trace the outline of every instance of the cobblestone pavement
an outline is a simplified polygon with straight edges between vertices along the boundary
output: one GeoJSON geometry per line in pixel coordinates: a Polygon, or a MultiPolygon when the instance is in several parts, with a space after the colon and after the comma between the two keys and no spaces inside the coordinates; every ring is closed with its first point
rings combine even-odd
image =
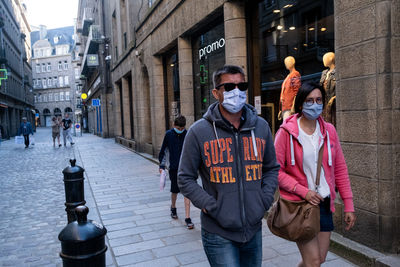
{"type": "MultiPolygon", "coordinates": [[[[61,260],[58,254],[61,248],[57,235],[67,223],[64,204],[65,198],[61,171],[69,164],[68,159],[76,157],[77,164],[85,168],[85,197],[90,211],[88,217],[104,224],[108,231],[106,240],[109,247],[107,254],[107,266],[209,266],[201,245],[199,210],[192,206],[191,216],[195,226],[195,230],[186,230],[184,222],[183,196],[178,197],[177,205],[179,220],[172,220],[169,215],[170,197],[168,181],[165,191],[160,192],[159,185],[158,166],[147,159],[115,143],[113,139],[104,139],[88,134],[74,138],[77,144],[73,147],[53,148],[50,139],[50,129],[38,129],[35,146],[25,150],[23,145],[15,145],[12,140],[3,142],[0,147],[0,266],[61,266],[61,260]]],[[[264,224],[263,231],[263,266],[296,266],[300,256],[294,243],[288,242],[272,235],[264,224]]],[[[355,266],[330,252],[324,266],[355,266]]]]}

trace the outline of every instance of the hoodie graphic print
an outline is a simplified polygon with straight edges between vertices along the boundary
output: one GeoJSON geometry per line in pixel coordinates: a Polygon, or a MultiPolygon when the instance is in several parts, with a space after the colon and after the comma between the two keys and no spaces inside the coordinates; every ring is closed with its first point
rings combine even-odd
{"type": "Polygon", "coordinates": [[[264,213],[271,205],[277,184],[279,165],[276,160],[272,136],[267,122],[258,116],[254,108],[249,105],[245,105],[243,112],[246,112],[245,120],[241,128],[237,131],[223,119],[219,111],[218,103],[213,103],[203,118],[192,125],[186,136],[180,161],[178,173],[178,184],[182,193],[191,200],[196,207],[208,211],[201,214],[202,226],[206,231],[218,234],[227,239],[239,242],[248,242],[260,228],[264,213]],[[197,183],[198,173],[202,180],[202,188],[197,183]]]}

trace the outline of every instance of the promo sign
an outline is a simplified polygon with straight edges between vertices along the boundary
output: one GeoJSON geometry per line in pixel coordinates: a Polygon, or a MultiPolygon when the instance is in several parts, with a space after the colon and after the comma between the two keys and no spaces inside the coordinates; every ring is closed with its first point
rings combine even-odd
{"type": "Polygon", "coordinates": [[[215,51],[225,46],[225,39],[223,38],[220,39],[198,50],[199,54],[199,58],[201,61],[201,59],[214,51],[215,51]]]}

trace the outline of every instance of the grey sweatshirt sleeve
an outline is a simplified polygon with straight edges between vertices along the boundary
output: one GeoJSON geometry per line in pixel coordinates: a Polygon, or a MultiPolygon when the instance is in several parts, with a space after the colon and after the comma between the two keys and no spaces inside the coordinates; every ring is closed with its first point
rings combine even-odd
{"type": "Polygon", "coordinates": [[[268,133],[266,145],[265,152],[263,156],[262,179],[262,185],[263,199],[266,210],[268,210],[272,203],[274,199],[274,194],[278,185],[278,175],[280,167],[276,159],[274,144],[272,139],[272,135],[269,126],[268,129],[268,133]]]}
{"type": "Polygon", "coordinates": [[[200,148],[200,144],[195,135],[192,127],[186,135],[180,160],[178,171],[178,183],[181,193],[191,201],[193,205],[200,209],[206,209],[208,213],[212,214],[216,210],[217,206],[216,199],[210,195],[201,187],[197,183],[198,171],[202,163],[202,158],[200,148]]]}

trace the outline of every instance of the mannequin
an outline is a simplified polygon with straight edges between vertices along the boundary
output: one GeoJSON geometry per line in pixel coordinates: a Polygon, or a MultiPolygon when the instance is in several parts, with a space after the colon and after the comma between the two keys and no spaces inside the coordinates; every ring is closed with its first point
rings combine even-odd
{"type": "Polygon", "coordinates": [[[327,52],[323,57],[323,62],[324,66],[328,68],[322,72],[320,83],[325,90],[326,94],[325,104],[326,103],[325,109],[323,113],[323,116],[326,121],[331,123],[336,127],[336,97],[335,90],[336,80],[335,73],[336,75],[335,66],[335,54],[332,52],[327,52]]]}
{"type": "Polygon", "coordinates": [[[289,70],[289,73],[282,84],[280,99],[280,111],[278,115],[278,119],[282,119],[284,120],[291,115],[291,111],[294,101],[296,95],[301,85],[301,77],[299,72],[295,68],[295,60],[293,56],[289,56],[284,59],[284,63],[287,70],[289,70]]]}

